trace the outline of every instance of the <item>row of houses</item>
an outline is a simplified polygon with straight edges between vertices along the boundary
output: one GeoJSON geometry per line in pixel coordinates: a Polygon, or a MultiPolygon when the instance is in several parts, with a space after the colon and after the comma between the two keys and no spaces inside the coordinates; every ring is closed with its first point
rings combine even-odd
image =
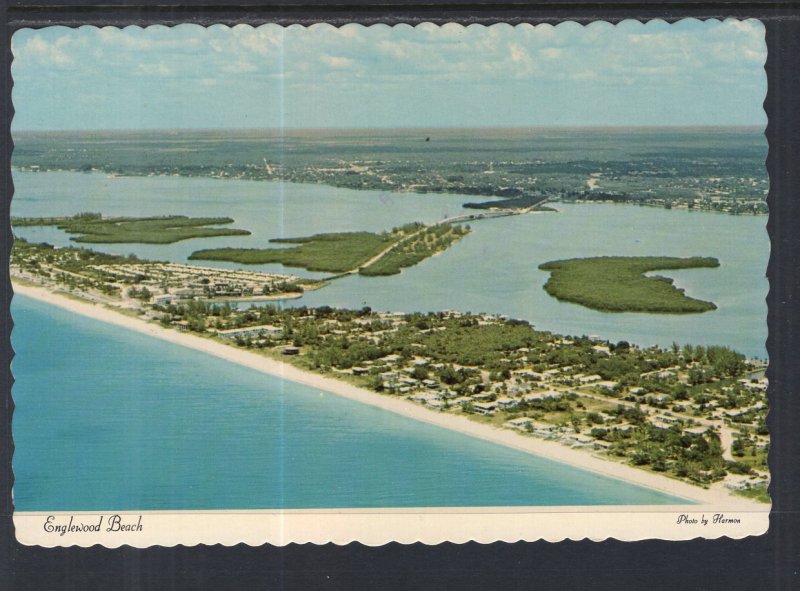
{"type": "Polygon", "coordinates": [[[123,265],[98,265],[91,267],[122,282],[149,288],[157,294],[153,299],[153,303],[168,304],[177,299],[190,299],[200,297],[240,297],[258,295],[275,290],[277,286],[298,282],[298,276],[242,270],[222,269],[172,263],[144,263],[123,265]]]}

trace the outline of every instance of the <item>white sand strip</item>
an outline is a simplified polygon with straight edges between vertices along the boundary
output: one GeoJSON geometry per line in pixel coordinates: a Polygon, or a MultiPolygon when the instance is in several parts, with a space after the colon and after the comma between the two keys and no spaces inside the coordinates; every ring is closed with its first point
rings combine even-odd
{"type": "Polygon", "coordinates": [[[261,372],[280,377],[407,417],[569,465],[608,477],[649,488],[712,507],[716,510],[743,510],[768,512],[770,506],[734,495],[726,488],[716,485],[707,490],[664,476],[652,473],[596,456],[584,451],[572,449],[555,442],[543,440],[473,421],[465,417],[427,409],[408,400],[384,396],[339,380],[299,369],[289,364],[202,337],[170,329],[116,312],[106,307],[75,300],[39,287],[24,286],[14,283],[14,291],[19,294],[86,316],[184,346],[261,372]]]}

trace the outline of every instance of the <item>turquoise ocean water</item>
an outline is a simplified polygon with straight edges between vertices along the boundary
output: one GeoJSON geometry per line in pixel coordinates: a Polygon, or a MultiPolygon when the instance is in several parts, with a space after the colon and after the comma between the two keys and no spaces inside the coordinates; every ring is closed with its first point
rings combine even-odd
{"type": "Polygon", "coordinates": [[[18,296],[13,301],[14,390],[14,502],[19,511],[234,509],[451,506],[657,504],[685,502],[675,498],[442,429],[260,373],[193,351],[18,296]]]}

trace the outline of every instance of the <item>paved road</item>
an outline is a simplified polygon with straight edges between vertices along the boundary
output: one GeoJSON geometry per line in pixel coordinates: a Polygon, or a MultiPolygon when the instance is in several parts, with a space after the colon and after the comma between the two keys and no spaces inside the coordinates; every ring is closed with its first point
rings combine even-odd
{"type": "Polygon", "coordinates": [[[415,237],[428,229],[427,225],[393,243],[385,249],[364,263],[344,273],[347,274],[356,274],[362,269],[370,266],[375,263],[400,245],[415,237]]]}
{"type": "Polygon", "coordinates": [[[397,247],[420,234],[430,227],[486,219],[519,215],[529,213],[548,200],[544,199],[536,204],[527,208],[471,214],[463,214],[449,217],[434,223],[430,226],[424,226],[415,232],[406,236],[395,242],[367,261],[350,270],[344,272],[337,276],[353,274],[357,274],[360,270],[371,266],[397,247]]]}

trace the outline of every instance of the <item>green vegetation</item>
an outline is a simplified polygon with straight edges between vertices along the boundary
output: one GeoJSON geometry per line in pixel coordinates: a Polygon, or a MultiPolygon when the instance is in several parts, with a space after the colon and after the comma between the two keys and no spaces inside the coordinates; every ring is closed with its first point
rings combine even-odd
{"type": "Polygon", "coordinates": [[[211,299],[246,298],[262,296],[280,296],[284,294],[300,294],[307,289],[316,289],[325,284],[321,281],[299,280],[293,276],[229,270],[218,270],[154,261],[142,260],[133,255],[125,256],[110,255],[83,248],[71,247],[58,248],[45,243],[33,243],[17,238],[13,246],[11,263],[16,282],[21,278],[36,279],[45,284],[55,284],[69,288],[90,291],[96,290],[104,294],[115,297],[125,294],[144,303],[153,301],[155,296],[196,297],[211,299]]]}
{"type": "MultiPolygon", "coordinates": [[[[723,459],[719,436],[710,430],[703,434],[693,434],[684,432],[679,424],[669,429],[660,428],[646,422],[646,415],[636,409],[620,407],[616,410],[625,416],[635,428],[627,431],[611,430],[604,433],[597,433],[606,429],[595,430],[600,439],[612,443],[609,452],[612,456],[629,458],[632,465],[648,467],[657,472],[670,471],[679,477],[687,479],[698,484],[705,484],[721,479],[727,472],[736,469],[733,462],[729,462],[723,459]]],[[[748,467],[742,468],[749,471],[748,467]]]]}
{"type": "Polygon", "coordinates": [[[523,209],[536,208],[541,203],[547,200],[547,196],[537,195],[528,195],[520,197],[482,202],[463,203],[463,207],[470,209],[480,209],[484,210],[493,209],[523,209]]]}
{"type": "Polygon", "coordinates": [[[279,263],[289,267],[298,267],[320,272],[345,273],[357,270],[364,275],[373,276],[397,274],[403,268],[412,266],[440,251],[444,250],[467,233],[470,229],[446,224],[427,227],[419,223],[410,223],[389,232],[376,233],[364,232],[323,233],[306,237],[274,239],[269,242],[299,245],[287,248],[250,249],[224,248],[197,250],[189,258],[193,260],[213,260],[234,262],[242,264],[262,264],[279,263]],[[368,264],[382,253],[385,254],[370,264],[368,264]]]}
{"type": "Polygon", "coordinates": [[[678,258],[671,257],[596,257],[546,262],[538,267],[543,270],[550,271],[551,276],[543,288],[552,296],[560,300],[579,304],[592,309],[608,312],[695,313],[717,309],[714,303],[687,297],[681,289],[674,287],[672,279],[660,276],[647,277],[645,273],[661,270],[719,267],[719,262],[716,258],[704,257],[678,258]]]}
{"type": "Polygon", "coordinates": [[[250,231],[232,228],[211,228],[206,226],[228,224],[235,220],[225,217],[212,217],[194,218],[183,216],[169,216],[134,218],[130,217],[103,218],[99,213],[83,212],[70,217],[12,218],[12,225],[17,227],[30,226],[56,226],[70,234],[77,234],[73,241],[85,243],[140,243],[167,244],[193,238],[249,235],[250,231]]]}
{"type": "Polygon", "coordinates": [[[274,242],[299,244],[299,246],[287,248],[251,249],[224,248],[199,250],[191,254],[190,260],[208,260],[227,261],[245,264],[260,264],[279,263],[289,267],[299,267],[314,271],[341,273],[356,268],[398,240],[399,236],[391,234],[378,234],[367,232],[347,232],[318,234],[308,237],[270,240],[274,242]]]}
{"type": "Polygon", "coordinates": [[[134,264],[142,262],[139,258],[134,255],[123,256],[104,253],[85,248],[69,247],[58,248],[46,243],[32,243],[20,238],[15,238],[13,245],[11,262],[23,269],[34,273],[46,264],[58,263],[59,269],[71,272],[80,272],[97,265],[121,265],[134,264]]]}
{"type": "Polygon", "coordinates": [[[153,293],[146,287],[142,287],[140,290],[135,287],[130,287],[128,290],[128,297],[139,299],[143,302],[147,302],[151,301],[153,293]]]}
{"type": "Polygon", "coordinates": [[[520,417],[546,427],[544,434],[531,427],[521,432],[573,444],[577,441],[606,455],[644,469],[663,473],[704,486],[733,474],[757,477],[766,470],[765,459],[767,453],[764,394],[740,378],[753,368],[741,354],[721,346],[650,347],[645,350],[625,342],[604,344],[607,352],[598,351],[599,341],[585,337],[564,337],[536,330],[525,322],[469,313],[379,314],[368,309],[252,307],[248,310],[236,310],[195,301],[152,306],[166,324],[201,333],[262,325],[280,327],[280,333],[232,337],[236,345],[281,357],[303,368],[344,379],[386,395],[433,400],[434,408],[498,426],[520,417]],[[725,459],[719,431],[737,420],[741,433],[733,446],[734,460],[725,459]],[[299,354],[286,359],[280,352],[287,346],[300,348],[299,354]],[[614,389],[581,378],[592,375],[591,380],[615,380],[614,389]],[[715,413],[714,426],[696,424],[715,413]]]}
{"type": "Polygon", "coordinates": [[[370,265],[359,270],[360,274],[368,276],[381,276],[397,274],[404,268],[410,267],[435,254],[445,250],[469,232],[469,228],[456,225],[445,224],[428,227],[422,231],[401,242],[384,256],[370,265]]]}
{"type": "Polygon", "coordinates": [[[45,280],[53,280],[70,288],[85,289],[95,289],[105,294],[114,296],[119,295],[119,287],[114,284],[112,278],[107,274],[97,270],[93,267],[103,265],[123,265],[136,264],[141,262],[135,255],[121,256],[98,252],[88,249],[67,247],[58,249],[47,243],[31,243],[16,237],[12,249],[11,263],[22,271],[45,280]]]}
{"type": "Polygon", "coordinates": [[[737,489],[733,492],[738,495],[755,500],[759,502],[767,504],[771,503],[771,499],[768,492],[768,483],[756,483],[747,485],[745,488],[737,489]]]}

